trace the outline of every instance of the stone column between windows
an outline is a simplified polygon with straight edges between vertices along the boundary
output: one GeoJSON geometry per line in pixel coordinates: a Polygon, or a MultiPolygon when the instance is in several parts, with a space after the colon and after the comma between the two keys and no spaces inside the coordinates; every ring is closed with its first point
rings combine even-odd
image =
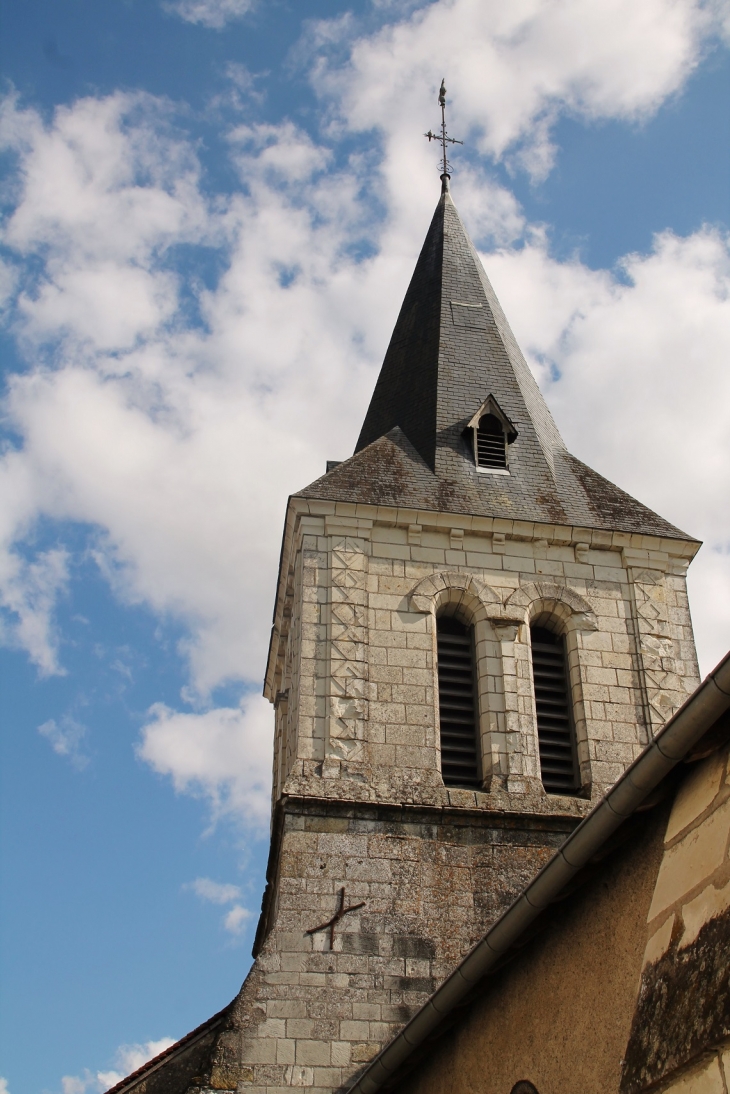
{"type": "Polygon", "coordinates": [[[503,622],[491,621],[500,646],[503,672],[505,719],[504,751],[500,754],[498,764],[501,784],[511,793],[530,793],[539,779],[535,701],[532,683],[529,644],[526,637],[530,632],[525,625],[514,622],[503,622]]]}

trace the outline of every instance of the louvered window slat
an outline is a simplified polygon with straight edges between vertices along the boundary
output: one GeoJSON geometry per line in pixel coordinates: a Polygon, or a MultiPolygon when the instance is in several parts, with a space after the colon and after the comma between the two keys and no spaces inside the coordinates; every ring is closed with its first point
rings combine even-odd
{"type": "Polygon", "coordinates": [[[540,760],[543,785],[548,793],[575,794],[579,785],[573,727],[571,715],[569,686],[564,639],[543,628],[535,626],[531,628],[532,659],[540,760]]]}
{"type": "Polygon", "coordinates": [[[442,774],[445,786],[480,786],[476,726],[476,709],[474,658],[471,629],[450,617],[437,619],[437,643],[441,758],[442,774]]]}
{"type": "Polygon", "coordinates": [[[504,431],[498,419],[493,415],[489,414],[482,418],[476,431],[477,465],[481,467],[492,468],[507,468],[506,451],[506,441],[504,431]]]}

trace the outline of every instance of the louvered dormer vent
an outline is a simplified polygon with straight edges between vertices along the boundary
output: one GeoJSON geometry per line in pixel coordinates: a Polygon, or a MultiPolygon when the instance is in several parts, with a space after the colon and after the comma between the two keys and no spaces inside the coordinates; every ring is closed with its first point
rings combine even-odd
{"type": "Polygon", "coordinates": [[[485,468],[507,468],[506,439],[502,424],[494,414],[486,414],[480,421],[476,434],[477,466],[485,468]]]}
{"type": "Polygon", "coordinates": [[[463,435],[472,451],[476,471],[509,476],[508,448],[518,436],[515,426],[499,406],[494,396],[490,394],[467,424],[463,435]]]}

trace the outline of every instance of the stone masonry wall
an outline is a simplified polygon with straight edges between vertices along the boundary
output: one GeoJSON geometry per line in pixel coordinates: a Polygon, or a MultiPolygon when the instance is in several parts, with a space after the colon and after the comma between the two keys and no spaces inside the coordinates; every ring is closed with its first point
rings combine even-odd
{"type": "Polygon", "coordinates": [[[596,799],[611,785],[699,681],[684,576],[695,543],[604,531],[293,499],[300,512],[284,563],[292,572],[289,615],[301,618],[301,634],[281,625],[269,675],[288,696],[286,768],[276,781],[283,793],[376,801],[580,812],[579,799],[548,799],[541,789],[529,645],[529,623],[539,615],[567,634],[575,726],[584,795],[596,799]],[[447,608],[476,624],[484,794],[444,789],[440,776],[434,633],[435,611],[447,608]],[[294,575],[302,571],[297,601],[294,575]]]}
{"type": "Polygon", "coordinates": [[[335,1091],[359,1070],[408,1019],[565,838],[575,821],[556,817],[510,818],[463,810],[446,811],[287,800],[284,811],[272,927],[232,1012],[227,1030],[219,1037],[211,1071],[202,1088],[270,1094],[302,1086],[317,1094],[335,1091]],[[330,920],[338,907],[343,886],[346,906],[363,904],[336,923],[332,947],[328,929],[312,934],[306,932],[330,920]]]}
{"type": "Polygon", "coordinates": [[[661,722],[696,687],[698,677],[683,575],[697,544],[593,530],[294,498],[290,503],[266,692],[277,708],[274,787],[275,823],[269,887],[263,910],[257,958],[213,1054],[214,1069],[199,1088],[274,1094],[297,1085],[322,1093],[339,1089],[388,1041],[537,871],[597,798],[638,754],[661,722]],[[474,625],[484,786],[479,791],[445,788],[440,774],[435,619],[444,610],[474,625]],[[528,626],[536,618],[565,634],[583,795],[546,796],[541,784],[528,626]],[[307,933],[353,905],[329,930],[307,933]]]}

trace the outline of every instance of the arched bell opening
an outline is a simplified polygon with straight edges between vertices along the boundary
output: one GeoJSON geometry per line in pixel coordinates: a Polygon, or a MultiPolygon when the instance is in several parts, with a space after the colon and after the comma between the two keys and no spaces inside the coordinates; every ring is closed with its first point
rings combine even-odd
{"type": "Polygon", "coordinates": [[[559,629],[558,623],[544,614],[534,619],[530,628],[531,655],[541,776],[544,789],[548,794],[577,795],[580,791],[580,781],[565,635],[559,629]]]}
{"type": "Polygon", "coordinates": [[[453,787],[478,788],[482,782],[478,729],[478,693],[477,689],[474,627],[456,614],[441,612],[436,619],[439,718],[442,777],[445,785],[453,787]]]}

